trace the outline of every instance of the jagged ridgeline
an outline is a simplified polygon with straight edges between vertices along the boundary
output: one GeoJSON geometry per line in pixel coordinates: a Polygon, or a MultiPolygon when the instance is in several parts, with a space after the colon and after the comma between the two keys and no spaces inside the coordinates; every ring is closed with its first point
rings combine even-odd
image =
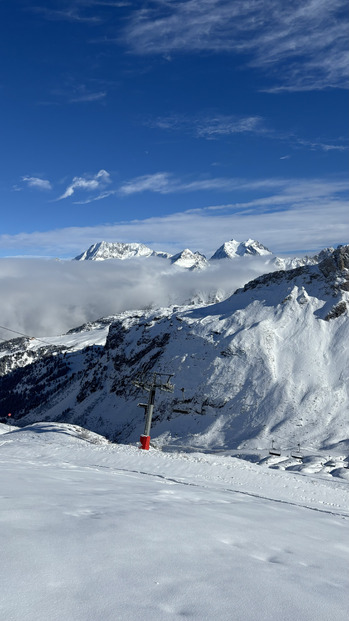
{"type": "Polygon", "coordinates": [[[212,448],[267,445],[272,437],[295,443],[311,443],[320,448],[349,444],[348,397],[347,391],[349,326],[348,315],[349,285],[349,246],[342,246],[326,254],[321,263],[266,274],[250,282],[223,302],[207,306],[172,307],[149,311],[128,312],[81,326],[60,337],[54,337],[52,346],[25,338],[15,339],[0,345],[0,404],[3,421],[9,411],[18,426],[38,421],[70,422],[102,434],[115,441],[136,442],[143,430],[143,410],[136,405],[147,397],[131,382],[137,375],[160,371],[173,373],[174,394],[157,393],[151,437],[159,442],[212,448]]]}
{"type": "Polygon", "coordinates": [[[76,257],[74,261],[104,261],[112,259],[123,261],[136,258],[143,259],[154,257],[167,260],[172,266],[192,270],[200,270],[207,269],[211,265],[223,260],[235,260],[240,258],[263,257],[266,265],[270,264],[270,269],[289,269],[304,265],[310,265],[317,264],[332,252],[334,248],[328,248],[313,256],[309,256],[289,258],[281,258],[274,255],[271,251],[258,241],[251,239],[241,242],[233,239],[222,244],[209,259],[198,251],[194,252],[187,248],[173,255],[163,251],[155,251],[141,243],[106,242],[104,241],[93,244],[85,251],[76,257]]]}

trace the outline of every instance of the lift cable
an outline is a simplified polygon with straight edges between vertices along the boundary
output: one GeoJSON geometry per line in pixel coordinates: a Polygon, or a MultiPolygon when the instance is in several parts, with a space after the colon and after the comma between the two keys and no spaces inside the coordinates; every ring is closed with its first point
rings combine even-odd
{"type": "MultiPolygon", "coordinates": [[[[50,343],[44,340],[37,337],[31,336],[14,330],[0,325],[0,329],[3,329],[8,331],[22,336],[30,339],[34,339],[45,344],[45,345],[49,345],[52,346],[52,343],[50,343]]],[[[5,342],[7,342],[7,340],[0,337],[1,340],[5,342]]]]}

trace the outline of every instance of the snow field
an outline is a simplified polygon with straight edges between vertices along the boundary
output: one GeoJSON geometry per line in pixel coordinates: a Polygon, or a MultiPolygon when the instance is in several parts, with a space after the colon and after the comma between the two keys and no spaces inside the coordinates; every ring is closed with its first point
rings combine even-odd
{"type": "Polygon", "coordinates": [[[347,563],[349,548],[348,525],[349,488],[345,480],[274,470],[227,456],[195,454],[162,453],[158,450],[142,451],[133,446],[107,444],[101,437],[73,426],[46,423],[34,425],[1,435],[0,448],[1,477],[0,516],[2,545],[0,618],[9,621],[119,621],[175,619],[261,621],[277,618],[286,621],[328,620],[343,616],[349,605],[347,563]]]}

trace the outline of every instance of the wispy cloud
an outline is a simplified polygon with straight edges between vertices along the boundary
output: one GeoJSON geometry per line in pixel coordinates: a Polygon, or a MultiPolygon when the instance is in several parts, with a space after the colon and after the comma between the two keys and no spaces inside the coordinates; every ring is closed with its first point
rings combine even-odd
{"type": "MultiPolygon", "coordinates": [[[[41,7],[37,6],[30,9],[33,12],[40,14],[48,20],[55,21],[66,21],[80,23],[97,24],[102,21],[100,15],[86,15],[82,14],[78,7],[72,3],[69,7],[56,9],[45,7],[41,7]]],[[[86,3],[87,7],[91,5],[91,3],[86,3]]]]}
{"type": "Polygon", "coordinates": [[[160,172],[152,174],[137,177],[126,182],[118,188],[118,192],[123,195],[128,195],[146,192],[151,192],[165,194],[204,191],[230,191],[234,190],[263,191],[273,188],[280,187],[284,187],[288,182],[282,179],[271,178],[269,179],[253,180],[230,177],[208,177],[196,179],[182,178],[176,176],[168,172],[160,172]]]}
{"type": "Polygon", "coordinates": [[[38,177],[28,176],[22,176],[22,181],[26,183],[28,187],[35,188],[41,190],[51,190],[52,188],[50,181],[38,177]]]}
{"type": "Polygon", "coordinates": [[[116,8],[120,8],[127,7],[131,5],[131,1],[103,0],[78,0],[78,1],[80,5],[89,6],[102,6],[116,8]]]}
{"type": "Polygon", "coordinates": [[[315,151],[317,150],[321,150],[326,152],[331,151],[338,151],[343,152],[348,150],[348,145],[340,144],[331,144],[320,142],[306,140],[298,138],[295,138],[295,144],[301,146],[308,148],[315,151]]]}
{"type": "MultiPolygon", "coordinates": [[[[279,186],[273,186],[279,190],[277,193],[265,192],[265,196],[255,198],[245,202],[239,202],[222,205],[217,205],[205,207],[199,210],[202,213],[211,211],[216,212],[233,211],[237,213],[244,211],[244,213],[254,213],[258,212],[260,215],[274,212],[279,213],[281,209],[291,210],[297,208],[309,209],[313,210],[318,205],[325,201],[330,200],[332,204],[345,202],[349,189],[349,184],[347,180],[332,181],[330,182],[319,179],[294,179],[292,183],[287,179],[279,179],[279,186]]],[[[247,189],[246,186],[241,185],[239,189],[247,189]]],[[[254,188],[252,183],[250,188],[254,188]]],[[[263,187],[266,189],[267,185],[263,187]]]]}
{"type": "Polygon", "coordinates": [[[232,52],[239,55],[250,56],[249,64],[270,72],[278,84],[269,90],[311,90],[332,87],[343,88],[348,86],[348,66],[346,0],[292,0],[288,2],[257,0],[195,0],[179,1],[154,0],[149,6],[133,11],[127,28],[124,34],[124,40],[137,54],[164,54],[191,52],[232,52]]]}
{"type": "Polygon", "coordinates": [[[251,237],[260,241],[276,253],[303,251],[309,253],[330,245],[348,242],[349,216],[347,206],[348,180],[316,179],[294,179],[240,180],[240,189],[254,190],[254,198],[226,205],[212,205],[205,208],[170,214],[164,217],[156,217],[91,227],[74,227],[50,231],[0,236],[1,255],[20,254],[62,256],[75,256],[97,241],[135,241],[142,242],[158,250],[176,252],[186,247],[211,255],[225,241],[232,238],[242,240],[251,237]]]}
{"type": "Polygon", "coordinates": [[[208,139],[222,136],[246,133],[251,133],[255,134],[266,133],[266,129],[264,125],[264,120],[258,116],[254,116],[239,118],[224,116],[217,116],[198,123],[196,129],[198,137],[203,137],[208,139]]]}
{"type": "Polygon", "coordinates": [[[95,176],[74,177],[71,184],[67,187],[65,191],[57,200],[65,199],[73,195],[76,190],[93,191],[100,189],[106,186],[110,181],[110,174],[106,171],[102,169],[95,176]]]}
{"type": "Polygon", "coordinates": [[[157,192],[162,194],[166,194],[174,191],[175,183],[172,179],[170,174],[165,172],[160,172],[153,174],[140,176],[124,183],[119,189],[120,194],[128,195],[148,191],[157,192]]]}
{"type": "Polygon", "coordinates": [[[107,19],[102,13],[88,13],[88,9],[101,8],[109,8],[114,9],[127,7],[131,5],[131,2],[126,1],[108,0],[65,0],[66,7],[62,7],[62,1],[56,0],[56,8],[53,6],[49,7],[45,6],[32,6],[29,10],[35,13],[40,14],[46,19],[52,21],[66,21],[70,22],[91,24],[92,25],[101,23],[107,19]]]}
{"type": "Polygon", "coordinates": [[[104,100],[107,94],[106,91],[100,91],[98,92],[86,92],[76,96],[72,97],[68,100],[72,103],[89,102],[99,101],[104,100]]]}
{"type": "Polygon", "coordinates": [[[156,127],[160,129],[176,131],[180,130],[189,133],[197,138],[214,139],[224,136],[246,133],[255,134],[264,134],[269,132],[262,117],[257,115],[251,116],[223,115],[219,114],[203,115],[193,118],[173,114],[146,121],[146,124],[151,127],[156,127]]]}
{"type": "Polygon", "coordinates": [[[102,192],[96,196],[92,196],[84,200],[82,200],[74,201],[74,204],[88,204],[97,201],[102,200],[118,193],[118,191],[116,190],[109,190],[111,191],[106,191],[102,192]]]}
{"type": "Polygon", "coordinates": [[[40,105],[61,105],[94,102],[104,102],[108,94],[107,90],[111,83],[101,80],[90,80],[86,83],[77,82],[71,75],[63,77],[61,85],[50,90],[50,97],[46,100],[40,102],[40,105]]]}
{"type": "Polygon", "coordinates": [[[175,114],[171,114],[163,117],[158,117],[154,119],[148,119],[144,122],[147,126],[160,129],[166,131],[179,131],[187,133],[199,139],[214,140],[231,137],[240,134],[247,134],[260,137],[265,139],[288,143],[291,146],[297,148],[301,147],[315,151],[338,151],[343,152],[348,150],[348,145],[344,143],[344,139],[338,139],[330,143],[319,140],[307,140],[298,136],[295,132],[289,130],[285,132],[277,131],[272,127],[268,123],[264,118],[259,115],[243,116],[214,114],[200,115],[193,117],[175,114]]]}

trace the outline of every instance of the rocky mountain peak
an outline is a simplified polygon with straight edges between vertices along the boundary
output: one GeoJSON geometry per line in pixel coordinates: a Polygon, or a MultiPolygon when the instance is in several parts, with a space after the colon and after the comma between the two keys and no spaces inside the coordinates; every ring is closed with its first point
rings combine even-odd
{"type": "Polygon", "coordinates": [[[89,260],[100,261],[110,259],[116,259],[123,260],[138,257],[158,256],[165,257],[171,256],[166,253],[162,253],[154,251],[152,249],[141,243],[133,242],[129,243],[117,242],[114,243],[102,241],[92,245],[83,253],[77,256],[74,260],[82,261],[83,260],[89,260]]]}
{"type": "Polygon", "coordinates": [[[226,242],[221,246],[217,250],[212,256],[210,260],[227,259],[232,259],[243,256],[248,255],[256,256],[257,255],[272,255],[271,251],[259,242],[252,239],[249,239],[243,242],[239,242],[233,239],[226,242]]]}
{"type": "Polygon", "coordinates": [[[201,269],[207,267],[208,263],[207,259],[204,255],[197,251],[193,252],[189,249],[184,249],[184,250],[171,257],[171,263],[180,267],[192,269],[201,269]]]}

